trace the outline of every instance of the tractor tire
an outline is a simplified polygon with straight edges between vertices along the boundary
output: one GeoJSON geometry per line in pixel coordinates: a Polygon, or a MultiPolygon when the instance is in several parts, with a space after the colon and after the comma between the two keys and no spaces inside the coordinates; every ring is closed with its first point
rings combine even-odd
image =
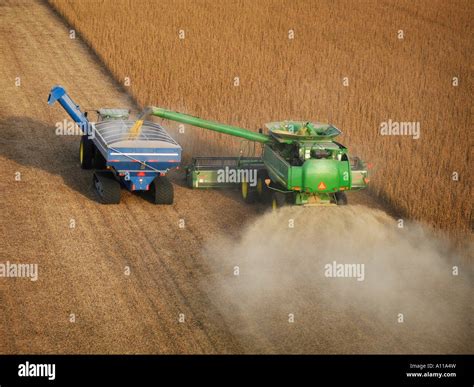
{"type": "Polygon", "coordinates": [[[345,192],[340,191],[335,193],[336,203],[338,205],[347,205],[348,203],[347,197],[345,192]]]}
{"type": "Polygon", "coordinates": [[[174,191],[173,186],[169,179],[165,176],[157,176],[152,183],[150,189],[153,203],[158,204],[163,204],[168,205],[173,204],[174,196],[174,191]]]}
{"type": "Polygon", "coordinates": [[[288,205],[295,205],[296,197],[295,192],[292,192],[285,195],[285,204],[288,205]]]}
{"type": "Polygon", "coordinates": [[[93,167],[98,170],[102,170],[106,169],[107,165],[105,158],[103,156],[99,150],[94,145],[94,152],[93,163],[93,167]]]}
{"type": "Polygon", "coordinates": [[[279,206],[278,205],[278,201],[276,195],[277,194],[272,194],[271,201],[271,205],[272,211],[276,211],[277,210],[279,206]]]}
{"type": "Polygon", "coordinates": [[[81,138],[79,150],[79,156],[80,164],[82,169],[90,169],[93,167],[94,149],[94,145],[91,139],[88,138],[87,135],[83,135],[81,138]]]}
{"type": "Polygon", "coordinates": [[[241,185],[241,193],[243,201],[248,204],[252,204],[256,202],[258,195],[256,190],[252,188],[248,182],[242,182],[241,185]]]}
{"type": "Polygon", "coordinates": [[[256,191],[257,189],[258,200],[262,203],[271,203],[272,199],[272,192],[268,187],[265,181],[265,180],[270,179],[266,170],[260,170],[257,174],[257,186],[256,191]]]}
{"type": "Polygon", "coordinates": [[[271,205],[272,211],[276,211],[277,209],[282,207],[288,204],[287,201],[287,195],[281,194],[283,193],[273,192],[271,195],[271,205]]]}
{"type": "Polygon", "coordinates": [[[100,202],[103,204],[116,204],[120,203],[121,193],[121,187],[119,182],[115,178],[112,172],[99,171],[95,171],[93,175],[93,180],[94,186],[99,197],[100,202]]]}
{"type": "Polygon", "coordinates": [[[185,175],[184,177],[186,184],[187,187],[192,189],[193,188],[193,178],[192,173],[193,173],[190,168],[191,167],[186,167],[185,171],[185,175]]]}

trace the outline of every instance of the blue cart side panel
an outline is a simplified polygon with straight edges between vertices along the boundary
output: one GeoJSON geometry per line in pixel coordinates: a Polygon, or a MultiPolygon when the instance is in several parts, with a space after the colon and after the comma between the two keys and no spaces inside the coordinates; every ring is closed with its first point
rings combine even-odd
{"type": "Polygon", "coordinates": [[[177,147],[157,148],[118,148],[108,149],[108,153],[106,159],[108,165],[112,166],[118,171],[129,171],[133,170],[138,171],[155,169],[161,172],[165,172],[180,165],[182,149],[178,146],[177,147]],[[141,163],[143,162],[152,167],[151,169],[141,163]]]}
{"type": "Polygon", "coordinates": [[[169,169],[178,167],[181,161],[181,149],[179,146],[171,148],[116,148],[108,150],[107,161],[107,165],[115,169],[122,180],[124,185],[131,191],[144,190],[148,190],[150,185],[158,175],[165,175],[169,169]]]}

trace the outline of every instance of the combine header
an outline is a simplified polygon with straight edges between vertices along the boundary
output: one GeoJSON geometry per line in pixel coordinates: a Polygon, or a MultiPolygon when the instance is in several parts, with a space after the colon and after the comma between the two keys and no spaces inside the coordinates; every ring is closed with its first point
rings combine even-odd
{"type": "Polygon", "coordinates": [[[87,114],[82,112],[61,86],[54,86],[51,91],[47,103],[51,105],[57,101],[82,130],[82,134],[79,150],[79,158],[82,169],[95,169],[93,176],[93,182],[102,203],[107,204],[120,203],[121,185],[132,191],[150,191],[155,204],[173,204],[173,187],[166,175],[169,169],[179,166],[181,159],[181,148],[160,125],[152,122],[140,120],[136,121],[129,120],[129,111],[125,109],[100,109],[96,112],[99,118],[96,123],[89,122],[87,114]]]}
{"type": "Polygon", "coordinates": [[[262,156],[253,158],[245,157],[201,157],[193,159],[193,164],[187,168],[188,185],[195,188],[224,187],[240,184],[243,199],[247,202],[262,201],[271,201],[273,208],[288,203],[300,205],[332,204],[347,205],[346,191],[365,188],[369,182],[368,171],[365,163],[357,157],[349,157],[347,148],[335,141],[335,137],[341,134],[340,130],[327,123],[296,121],[273,122],[266,124],[268,134],[250,131],[245,129],[201,119],[196,117],[156,107],[148,107],[141,116],[150,114],[166,119],[242,138],[262,144],[262,156]],[[239,182],[222,179],[223,171],[237,173],[244,178],[239,182]]]}

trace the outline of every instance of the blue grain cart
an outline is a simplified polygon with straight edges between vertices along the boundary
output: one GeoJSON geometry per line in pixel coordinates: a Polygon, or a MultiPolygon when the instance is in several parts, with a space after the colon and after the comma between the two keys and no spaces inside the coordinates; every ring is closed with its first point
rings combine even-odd
{"type": "Polygon", "coordinates": [[[83,169],[94,169],[93,182],[102,203],[107,204],[115,204],[120,202],[121,185],[131,191],[150,191],[153,202],[157,204],[173,204],[173,187],[166,175],[170,169],[178,167],[181,161],[182,150],[178,143],[158,124],[148,121],[129,119],[129,111],[125,109],[100,109],[96,111],[98,117],[96,123],[88,121],[87,112],[83,113],[61,86],[55,86],[51,90],[47,103],[51,105],[57,101],[78,125],[82,133],[79,150],[79,161],[83,169]]]}

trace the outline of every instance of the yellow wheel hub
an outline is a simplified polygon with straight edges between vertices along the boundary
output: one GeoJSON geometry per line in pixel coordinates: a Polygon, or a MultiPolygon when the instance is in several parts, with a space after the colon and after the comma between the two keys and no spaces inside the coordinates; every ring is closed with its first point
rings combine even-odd
{"type": "Polygon", "coordinates": [[[248,183],[246,182],[242,182],[241,188],[242,190],[242,196],[245,200],[247,198],[248,194],[248,183]]]}
{"type": "Polygon", "coordinates": [[[276,199],[274,196],[272,199],[272,209],[275,210],[278,208],[278,204],[276,199]]]}
{"type": "Polygon", "coordinates": [[[81,141],[80,144],[80,162],[82,166],[83,162],[83,156],[84,158],[83,153],[84,153],[83,146],[83,141],[81,141]]]}

